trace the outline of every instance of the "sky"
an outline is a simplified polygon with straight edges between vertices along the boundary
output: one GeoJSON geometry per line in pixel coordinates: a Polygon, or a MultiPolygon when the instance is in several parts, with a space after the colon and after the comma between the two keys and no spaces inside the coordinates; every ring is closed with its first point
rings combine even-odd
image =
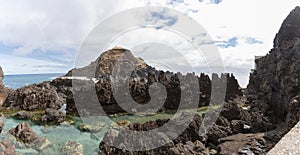
{"type": "MultiPolygon", "coordinates": [[[[30,0],[26,1],[18,0],[10,1],[4,0],[0,0],[0,63],[6,75],[13,74],[44,73],[64,73],[75,66],[75,59],[82,44],[88,36],[102,21],[119,12],[137,7],[148,6],[156,6],[165,7],[179,11],[195,20],[202,25],[217,46],[225,67],[225,71],[234,73],[242,87],[247,86],[249,73],[254,66],[254,56],[266,55],[273,46],[273,40],[283,21],[292,9],[300,5],[300,0],[204,0],[113,0],[109,1],[105,0],[98,0],[82,1],[78,0],[68,1],[61,1],[57,0],[49,1],[30,0]]],[[[197,53],[189,48],[187,43],[180,41],[180,37],[173,37],[160,29],[144,31],[143,29],[138,29],[120,36],[112,41],[108,47],[112,47],[117,44],[118,45],[133,49],[134,54],[141,57],[148,63],[160,69],[170,69],[173,71],[180,71],[186,69],[179,66],[174,65],[179,58],[174,57],[170,58],[170,54],[164,53],[165,58],[158,61],[157,54],[150,54],[144,51],[156,51],[160,48],[168,50],[172,47],[180,50],[182,55],[187,58],[190,64],[201,66],[206,59],[200,56],[196,58],[197,53]],[[146,49],[147,42],[143,42],[138,34],[142,34],[156,40],[171,40],[169,46],[159,45],[146,49]],[[165,63],[159,65],[162,61],[170,62],[170,66],[165,63]],[[157,32],[161,35],[152,35],[157,32]]],[[[177,21],[165,16],[163,12],[152,15],[156,18],[163,20],[167,20],[167,24],[176,24],[177,21]]],[[[206,71],[200,67],[195,72],[206,71]]],[[[86,60],[95,59],[94,57],[90,57],[86,60]]]]}

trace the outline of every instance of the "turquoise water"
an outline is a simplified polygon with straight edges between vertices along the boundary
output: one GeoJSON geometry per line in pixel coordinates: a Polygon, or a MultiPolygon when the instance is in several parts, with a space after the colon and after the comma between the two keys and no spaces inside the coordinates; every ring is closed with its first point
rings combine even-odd
{"type": "Polygon", "coordinates": [[[40,83],[40,82],[52,80],[53,78],[58,77],[64,75],[64,73],[53,73],[49,74],[29,74],[11,75],[5,75],[3,82],[7,87],[15,89],[28,85],[36,83],[40,83]]]}

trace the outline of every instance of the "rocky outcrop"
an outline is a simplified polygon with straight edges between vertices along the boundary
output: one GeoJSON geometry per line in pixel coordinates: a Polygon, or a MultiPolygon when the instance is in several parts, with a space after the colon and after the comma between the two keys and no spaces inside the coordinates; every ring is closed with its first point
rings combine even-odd
{"type": "Polygon", "coordinates": [[[120,67],[125,67],[123,66],[118,66],[118,64],[124,64],[124,62],[128,62],[128,65],[133,65],[134,67],[135,68],[139,70],[140,69],[146,68],[148,65],[140,58],[138,58],[134,57],[132,53],[128,50],[121,47],[116,47],[112,49],[102,53],[95,61],[91,62],[91,64],[85,67],[71,70],[67,74],[67,76],[82,76],[91,78],[95,77],[99,77],[108,76],[112,75],[113,71],[117,71],[123,69],[120,67]]]}
{"type": "MultiPolygon", "coordinates": [[[[167,134],[162,131],[150,136],[156,137],[158,135],[165,140],[161,142],[163,143],[167,142],[167,144],[163,145],[159,148],[147,151],[139,152],[130,151],[126,151],[126,148],[122,149],[116,148],[111,146],[110,144],[115,144],[113,143],[119,139],[124,140],[123,142],[127,146],[131,146],[132,148],[136,148],[139,146],[132,146],[134,143],[130,140],[134,140],[139,139],[138,133],[136,136],[138,137],[125,138],[129,136],[124,128],[118,129],[111,128],[104,137],[105,141],[101,142],[99,147],[100,151],[99,154],[103,155],[106,154],[130,154],[134,155],[145,154],[178,154],[182,153],[187,154],[191,154],[195,153],[202,154],[208,154],[209,150],[203,146],[205,145],[203,143],[197,140],[201,139],[198,133],[199,129],[202,119],[199,115],[195,115],[194,119],[185,131],[178,136],[175,140],[171,141],[168,137],[176,133],[177,128],[169,129],[170,130],[167,134]],[[110,143],[104,143],[106,142],[112,142],[110,143]]],[[[147,123],[141,124],[136,123],[128,126],[128,129],[138,131],[147,131],[158,128],[163,125],[169,121],[168,119],[164,120],[158,119],[158,120],[146,122],[147,123]]],[[[179,117],[179,119],[184,119],[185,117],[189,117],[190,113],[182,113],[179,117]]],[[[173,122],[179,126],[180,126],[182,122],[177,122],[173,122]]],[[[145,144],[140,143],[141,147],[145,144]]]]}
{"type": "Polygon", "coordinates": [[[50,109],[46,109],[45,114],[45,115],[41,117],[41,122],[44,124],[55,124],[60,123],[66,120],[66,114],[58,110],[50,109]]]}
{"type": "MultiPolygon", "coordinates": [[[[123,112],[135,113],[142,111],[137,107],[132,107],[125,110],[119,106],[120,102],[125,102],[122,104],[130,106],[134,101],[139,104],[156,103],[164,103],[163,108],[154,111],[176,110],[182,102],[185,108],[189,108],[192,103],[199,102],[199,107],[208,105],[211,98],[211,93],[212,81],[209,76],[203,73],[198,76],[194,73],[190,73],[183,75],[180,73],[174,73],[166,71],[160,71],[148,65],[139,58],[135,58],[129,50],[119,48],[109,50],[100,55],[98,59],[87,66],[82,68],[74,69],[67,74],[67,76],[82,76],[95,79],[79,83],[73,79],[73,94],[69,94],[67,98],[67,114],[78,114],[77,108],[84,113],[99,114],[99,102],[105,112],[109,114],[123,112]],[[89,103],[84,102],[91,98],[90,92],[94,92],[95,87],[98,100],[89,101],[89,103]],[[125,74],[129,71],[132,71],[132,73],[125,78],[125,74]],[[164,88],[159,90],[158,83],[164,87],[164,88]],[[77,102],[75,105],[74,97],[76,97],[77,102]],[[166,95],[163,95],[165,88],[166,90],[166,95]],[[197,93],[200,87],[200,94],[197,93]],[[122,97],[122,101],[117,99],[122,97]],[[180,98],[184,96],[188,96],[185,98],[180,98]],[[129,63],[131,66],[126,67],[129,63]],[[93,84],[95,80],[97,84],[93,84]],[[131,95],[130,99],[127,95],[131,95]],[[117,93],[118,98],[115,97],[117,93]],[[150,96],[150,90],[152,94],[150,96]]],[[[227,74],[222,74],[219,78],[227,78],[227,85],[226,100],[232,99],[242,94],[241,88],[233,75],[227,74]]],[[[150,107],[146,110],[156,109],[157,105],[153,105],[153,107],[150,107]]],[[[218,75],[214,75],[215,79],[219,79],[218,75]]]]}
{"type": "MultiPolygon", "coordinates": [[[[268,147],[264,147],[265,145],[269,145],[269,142],[262,144],[264,146],[257,146],[251,145],[260,140],[256,140],[252,141],[246,133],[252,132],[249,121],[247,119],[249,114],[242,108],[237,105],[238,101],[229,101],[231,102],[226,102],[215,124],[211,128],[210,127],[205,135],[199,135],[200,126],[203,122],[203,118],[196,114],[193,120],[185,131],[180,134],[176,139],[156,149],[147,151],[140,152],[124,151],[126,148],[122,149],[116,148],[105,142],[111,142],[113,145],[115,139],[122,137],[125,139],[120,140],[127,145],[125,146],[130,146],[131,141],[123,137],[127,137],[125,132],[121,130],[111,129],[109,131],[105,136],[105,140],[99,145],[100,153],[98,154],[156,154],[160,153],[171,154],[217,154],[221,151],[230,151],[228,147],[235,141],[240,144],[238,149],[235,150],[231,149],[232,153],[239,150],[243,152],[243,149],[250,149],[250,151],[258,152],[254,150],[256,149],[262,152],[267,152],[268,147]],[[223,138],[231,139],[231,135],[233,140],[229,145],[229,140],[227,141],[223,138]],[[243,132],[245,134],[238,135],[243,132]],[[238,136],[238,139],[233,138],[238,136]],[[223,150],[219,149],[222,148],[223,150]]],[[[170,120],[163,120],[159,119],[154,121],[150,121],[143,124],[136,123],[128,125],[128,129],[132,130],[141,131],[146,131],[156,129],[162,126],[170,120]]],[[[162,132],[157,134],[163,135],[166,137],[175,133],[178,128],[174,127],[175,129],[169,128],[167,133],[162,132]]],[[[210,121],[217,113],[213,113],[209,116],[207,116],[206,121],[210,121]]],[[[262,138],[263,140],[263,136],[258,137],[256,136],[252,136],[258,138],[256,139],[262,138]]],[[[181,117],[186,117],[184,113],[181,117]]],[[[167,138],[164,140],[168,141],[170,139],[167,138]]],[[[139,139],[138,134],[136,139],[139,139]]],[[[176,122],[180,125],[182,123],[176,122]]]]}
{"type": "Polygon", "coordinates": [[[37,137],[37,136],[31,128],[29,124],[24,122],[20,124],[15,128],[10,130],[9,129],[9,133],[16,137],[17,138],[25,143],[32,143],[37,137]]]}
{"type": "Polygon", "coordinates": [[[6,100],[7,97],[9,92],[9,89],[5,87],[2,81],[4,78],[4,74],[2,69],[0,65],[0,107],[2,107],[2,106],[6,100]]]}
{"type": "Polygon", "coordinates": [[[56,90],[56,88],[52,86],[51,86],[49,82],[42,82],[44,83],[29,85],[31,86],[26,86],[19,89],[10,94],[9,95],[4,107],[7,107],[11,109],[25,110],[29,111],[38,110],[44,110],[47,108],[59,109],[65,102],[65,101],[56,90]]]}
{"type": "Polygon", "coordinates": [[[19,140],[29,145],[29,147],[30,147],[40,152],[44,150],[50,146],[52,144],[49,142],[50,141],[46,139],[37,135],[32,129],[28,123],[24,122],[22,123],[21,123],[15,128],[9,130],[9,133],[14,136],[19,140]]]}
{"type": "Polygon", "coordinates": [[[300,93],[300,76],[299,74],[300,70],[298,66],[300,65],[300,25],[298,21],[300,20],[300,7],[296,7],[284,21],[274,41],[274,48],[269,53],[269,54],[261,58],[255,60],[256,68],[250,76],[250,79],[248,87],[248,99],[252,107],[253,115],[254,116],[260,113],[260,117],[265,119],[266,124],[278,124],[285,122],[291,128],[299,121],[300,111],[299,97],[300,93]]]}

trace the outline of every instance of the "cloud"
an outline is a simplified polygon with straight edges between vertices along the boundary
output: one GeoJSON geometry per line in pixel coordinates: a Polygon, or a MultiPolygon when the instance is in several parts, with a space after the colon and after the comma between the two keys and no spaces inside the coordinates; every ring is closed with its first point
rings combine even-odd
{"type": "Polygon", "coordinates": [[[218,4],[222,2],[222,0],[209,0],[212,2],[210,3],[217,4],[218,4]]]}
{"type": "Polygon", "coordinates": [[[219,47],[223,48],[236,47],[238,44],[238,38],[236,37],[232,37],[234,38],[231,38],[226,41],[215,41],[216,45],[219,47]]]}
{"type": "MultiPolygon", "coordinates": [[[[8,55],[12,57],[17,56],[19,61],[23,57],[24,61],[33,59],[46,61],[63,63],[68,65],[68,69],[72,68],[72,63],[70,63],[70,59],[74,59],[77,50],[87,34],[91,31],[96,24],[103,19],[120,10],[119,0],[112,1],[98,0],[93,0],[88,3],[79,0],[75,0],[71,2],[57,0],[44,2],[34,0],[24,1],[18,0],[13,2],[11,1],[0,0],[0,8],[1,12],[0,17],[0,53],[8,55]]],[[[21,73],[26,72],[21,68],[16,68],[14,73],[21,73]]],[[[3,61],[0,61],[0,65],[7,66],[3,61]]]]}
{"type": "MultiPolygon", "coordinates": [[[[123,10],[146,5],[168,7],[183,12],[200,23],[207,31],[207,36],[210,35],[218,46],[228,72],[233,72],[243,77],[247,77],[250,70],[253,66],[254,62],[252,61],[255,55],[266,55],[273,45],[273,40],[283,20],[295,6],[300,4],[298,0],[291,0],[287,2],[286,0],[243,0],[228,0],[224,1],[218,0],[132,0],[116,0],[112,1],[100,0],[92,0],[88,2],[77,0],[71,2],[55,0],[53,1],[43,1],[29,0],[25,2],[20,0],[12,1],[0,0],[0,52],[1,56],[0,61],[0,65],[5,66],[9,72],[22,73],[29,72],[30,68],[36,70],[33,66],[43,66],[41,71],[53,71],[62,69],[66,70],[72,67],[72,61],[80,44],[92,29],[100,22],[104,19],[115,13],[123,10]],[[15,60],[23,63],[15,66],[15,60]],[[50,67],[46,68],[47,62],[49,61],[50,67]],[[32,65],[33,62],[40,65],[32,65]],[[273,7],[269,7],[271,3],[273,7]],[[6,55],[5,60],[3,55],[6,55]]],[[[162,13],[153,14],[156,21],[165,27],[177,23],[176,17],[167,16],[162,13]]],[[[172,46],[177,47],[184,46],[172,38],[152,34],[154,39],[159,38],[173,42],[172,46]]],[[[137,34],[139,44],[139,40],[143,40],[143,35],[137,34]]],[[[196,58],[189,60],[193,63],[200,62],[196,58]]],[[[187,56],[190,57],[193,53],[188,51],[187,56]]]]}
{"type": "Polygon", "coordinates": [[[65,73],[65,71],[70,67],[63,63],[58,63],[49,61],[39,60],[31,58],[27,58],[10,55],[8,55],[0,54],[0,59],[1,65],[6,75],[15,74],[24,74],[43,73],[65,73]]]}
{"type": "Polygon", "coordinates": [[[146,17],[146,21],[151,22],[151,24],[155,25],[157,29],[160,29],[164,27],[169,27],[173,25],[177,22],[177,17],[169,15],[166,11],[161,11],[163,12],[152,12],[150,16],[151,17],[146,17]]]}
{"type": "Polygon", "coordinates": [[[245,42],[248,44],[263,44],[263,41],[257,40],[256,38],[248,37],[245,39],[245,42]]]}

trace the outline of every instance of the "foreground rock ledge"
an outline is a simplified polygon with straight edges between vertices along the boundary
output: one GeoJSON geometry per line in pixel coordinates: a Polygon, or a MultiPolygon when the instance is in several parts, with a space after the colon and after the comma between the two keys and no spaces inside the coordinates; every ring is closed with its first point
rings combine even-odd
{"type": "Polygon", "coordinates": [[[300,154],[300,122],[298,122],[294,128],[288,133],[277,143],[273,149],[269,151],[267,155],[285,155],[289,154],[292,155],[296,155],[300,154]]]}

